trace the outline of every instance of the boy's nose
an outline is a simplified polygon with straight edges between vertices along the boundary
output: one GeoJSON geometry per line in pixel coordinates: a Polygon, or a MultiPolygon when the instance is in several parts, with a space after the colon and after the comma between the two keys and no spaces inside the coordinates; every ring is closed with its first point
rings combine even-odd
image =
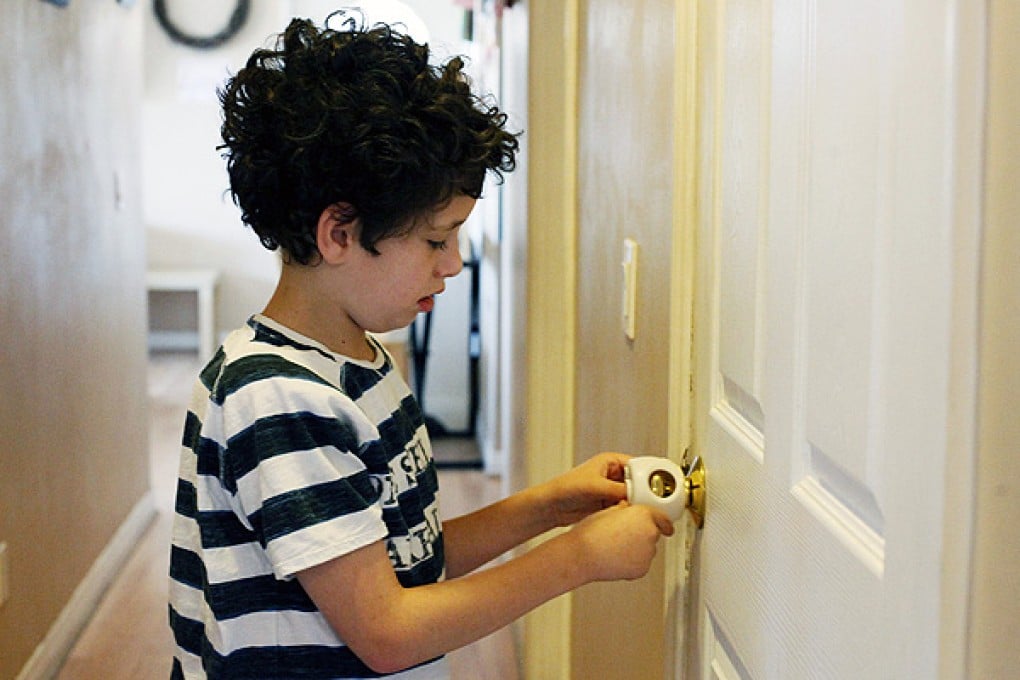
{"type": "Polygon", "coordinates": [[[437,275],[445,278],[449,278],[455,276],[463,270],[463,262],[458,248],[449,248],[443,252],[445,257],[441,258],[437,270],[437,275]]]}

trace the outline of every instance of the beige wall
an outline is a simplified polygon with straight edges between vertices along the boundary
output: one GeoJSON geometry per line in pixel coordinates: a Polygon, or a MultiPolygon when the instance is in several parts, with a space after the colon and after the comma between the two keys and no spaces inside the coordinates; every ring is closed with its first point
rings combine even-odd
{"type": "Polygon", "coordinates": [[[0,610],[0,678],[14,678],[50,628],[101,551],[148,489],[144,333],[143,261],[144,239],[140,216],[138,104],[141,87],[141,5],[128,9],[115,2],[73,2],[65,9],[37,0],[0,3],[0,83],[3,89],[0,127],[0,442],[0,541],[6,542],[10,566],[11,597],[0,610]]]}
{"type": "MultiPolygon", "coordinates": [[[[626,4],[613,0],[590,0],[581,6],[578,174],[578,326],[576,440],[577,463],[604,449],[639,455],[665,455],[667,451],[670,272],[672,248],[673,116],[673,3],[669,0],[635,0],[626,4]],[[635,340],[625,338],[622,320],[623,273],[621,264],[625,237],[638,243],[638,284],[635,340]]],[[[617,679],[662,677],[666,659],[663,560],[658,559],[649,575],[635,582],[590,585],[578,591],[573,601],[572,677],[617,679]]]]}
{"type": "MultiPolygon", "coordinates": [[[[649,0],[626,4],[602,0],[567,0],[561,3],[528,3],[530,34],[528,296],[526,433],[529,481],[538,482],[604,449],[655,455],[677,454],[668,437],[671,426],[671,339],[690,336],[673,332],[675,186],[674,67],[676,58],[674,2],[649,0]],[[622,258],[624,237],[639,242],[637,336],[628,342],[622,330],[622,258]]],[[[670,661],[666,605],[666,560],[658,560],[647,578],[632,583],[593,585],[548,604],[527,618],[523,666],[528,680],[575,678],[660,678],[670,661]]]]}
{"type": "Polygon", "coordinates": [[[992,678],[1013,676],[1020,665],[1020,649],[1016,644],[1016,624],[1020,617],[1020,581],[1016,565],[1020,552],[1020,458],[1017,454],[1020,440],[1020,421],[1016,416],[1016,406],[1020,401],[1020,360],[1016,357],[1020,339],[1020,201],[1016,189],[1020,163],[1020,50],[1015,38],[1020,28],[1020,9],[1014,0],[996,0],[990,3],[989,95],[986,134],[986,206],[982,282],[977,493],[971,613],[969,678],[992,678]]]}

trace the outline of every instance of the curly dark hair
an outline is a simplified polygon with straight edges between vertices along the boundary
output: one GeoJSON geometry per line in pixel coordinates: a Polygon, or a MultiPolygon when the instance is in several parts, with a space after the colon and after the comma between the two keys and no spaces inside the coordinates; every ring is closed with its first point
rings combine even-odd
{"type": "Polygon", "coordinates": [[[377,241],[409,232],[419,218],[461,193],[478,199],[486,173],[492,171],[500,182],[514,167],[518,136],[505,130],[507,115],[472,93],[462,59],[455,57],[440,65],[429,65],[429,48],[384,24],[347,30],[318,29],[310,20],[293,19],[273,49],[256,49],[245,65],[218,93],[223,108],[222,145],[218,146],[227,162],[231,192],[244,220],[270,251],[281,246],[286,256],[304,265],[317,262],[316,225],[323,210],[336,204],[349,204],[352,210],[338,217],[361,219],[360,244],[374,253],[377,241]]]}

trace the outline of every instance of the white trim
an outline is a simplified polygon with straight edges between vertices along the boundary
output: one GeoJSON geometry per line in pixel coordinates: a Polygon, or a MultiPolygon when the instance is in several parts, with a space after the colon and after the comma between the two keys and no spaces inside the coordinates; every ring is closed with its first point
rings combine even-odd
{"type": "MultiPolygon", "coordinates": [[[[683,461],[693,443],[693,371],[694,285],[696,266],[695,236],[698,228],[698,192],[697,175],[699,167],[698,142],[698,3],[676,4],[674,19],[674,85],[672,95],[673,116],[676,126],[673,138],[673,204],[672,247],[670,276],[669,375],[667,427],[668,433],[668,457],[677,463],[683,461]]],[[[665,570],[664,585],[666,619],[666,649],[665,678],[683,680],[697,655],[693,648],[696,638],[696,610],[692,604],[692,579],[697,579],[694,569],[694,553],[698,531],[688,513],[678,528],[678,537],[665,552],[665,570]]]]}
{"type": "MultiPolygon", "coordinates": [[[[578,107],[582,8],[580,0],[522,3],[528,12],[529,55],[528,112],[528,204],[525,354],[524,444],[527,485],[543,482],[570,469],[575,463],[577,340],[576,332],[578,201],[578,107]]],[[[543,605],[525,618],[521,663],[524,675],[531,680],[555,680],[572,677],[572,594],[568,593],[543,605]]]]}
{"type": "Polygon", "coordinates": [[[157,514],[151,491],[148,491],[137,503],[103,550],[76,589],[58,617],[19,674],[17,680],[41,680],[55,677],[110,586],[131,556],[141,537],[157,514]]]}

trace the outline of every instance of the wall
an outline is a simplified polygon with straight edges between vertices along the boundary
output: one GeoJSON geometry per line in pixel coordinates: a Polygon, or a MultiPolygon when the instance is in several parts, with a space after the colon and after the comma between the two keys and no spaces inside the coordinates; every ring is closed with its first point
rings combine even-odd
{"type": "MultiPolygon", "coordinates": [[[[575,457],[578,464],[599,451],[621,451],[636,455],[666,455],[668,443],[670,269],[672,249],[673,111],[674,17],[672,0],[638,0],[624,4],[610,0],[592,0],[582,3],[581,36],[578,190],[579,199],[577,404],[575,457]],[[636,331],[633,341],[624,336],[622,319],[623,273],[621,265],[625,237],[638,243],[636,331]]],[[[634,582],[589,585],[574,594],[572,677],[616,679],[661,677],[666,662],[665,627],[648,623],[665,621],[665,566],[660,556],[647,576],[634,582]]]]}
{"type": "MultiPolygon", "coordinates": [[[[602,0],[568,0],[561,3],[527,3],[530,42],[526,364],[527,373],[526,424],[528,483],[540,482],[603,449],[663,455],[670,451],[670,396],[673,273],[674,185],[673,140],[674,2],[651,0],[623,5],[602,0]],[[625,339],[622,326],[622,247],[625,236],[640,243],[636,340],[625,339]]],[[[666,560],[658,560],[648,577],[635,583],[591,585],[548,603],[525,618],[524,675],[531,679],[661,677],[670,651],[665,621],[666,560]]]]}
{"type": "Polygon", "coordinates": [[[138,103],[141,95],[141,8],[126,8],[115,2],[73,2],[65,9],[37,0],[0,3],[0,80],[4,91],[0,122],[0,344],[0,541],[6,542],[10,566],[11,597],[0,609],[0,678],[13,678],[38,647],[121,525],[134,516],[136,529],[144,526],[148,490],[143,283],[144,233],[141,219],[138,103]]]}

